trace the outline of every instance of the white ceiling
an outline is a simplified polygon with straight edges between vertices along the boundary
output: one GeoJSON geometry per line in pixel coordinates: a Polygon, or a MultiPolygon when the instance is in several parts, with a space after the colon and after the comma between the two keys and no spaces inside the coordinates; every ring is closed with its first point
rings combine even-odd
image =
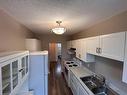
{"type": "Polygon", "coordinates": [[[0,7],[3,9],[21,23],[23,24],[32,30],[39,33],[50,33],[50,29],[56,26],[55,20],[61,20],[63,21],[62,26],[66,27],[68,31],[67,30],[66,34],[72,34],[77,32],[83,29],[85,29],[99,22],[108,18],[124,11],[127,10],[127,0],[0,0],[0,7]]]}

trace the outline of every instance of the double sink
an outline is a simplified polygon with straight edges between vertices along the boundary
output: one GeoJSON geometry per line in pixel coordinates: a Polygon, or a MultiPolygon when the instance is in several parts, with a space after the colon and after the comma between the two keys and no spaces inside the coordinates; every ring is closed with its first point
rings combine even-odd
{"type": "Polygon", "coordinates": [[[91,91],[96,95],[119,95],[115,92],[105,84],[105,78],[102,76],[94,75],[90,75],[92,76],[82,77],[80,78],[91,91]]]}

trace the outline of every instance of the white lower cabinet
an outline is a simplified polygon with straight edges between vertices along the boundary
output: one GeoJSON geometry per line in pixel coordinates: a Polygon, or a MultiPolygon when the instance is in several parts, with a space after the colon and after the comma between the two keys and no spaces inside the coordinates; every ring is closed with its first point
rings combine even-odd
{"type": "Polygon", "coordinates": [[[127,33],[126,31],[126,36],[125,49],[125,55],[123,68],[123,72],[122,81],[126,83],[127,83],[127,33]]]}
{"type": "Polygon", "coordinates": [[[70,74],[70,87],[72,91],[73,95],[78,95],[79,91],[79,83],[75,76],[71,71],[70,74]]]}
{"type": "Polygon", "coordinates": [[[89,94],[85,89],[84,87],[83,89],[83,87],[80,83],[79,88],[79,94],[77,95],[89,95],[89,94]]]}
{"type": "Polygon", "coordinates": [[[24,52],[20,53],[16,53],[11,55],[7,55],[3,57],[0,57],[0,95],[13,95],[17,94],[20,87],[21,86],[28,76],[28,66],[29,68],[28,56],[29,52],[24,52]]]}
{"type": "Polygon", "coordinates": [[[70,73],[70,87],[73,94],[74,95],[90,95],[86,90],[80,83],[80,82],[75,75],[71,72],[70,73]]]}

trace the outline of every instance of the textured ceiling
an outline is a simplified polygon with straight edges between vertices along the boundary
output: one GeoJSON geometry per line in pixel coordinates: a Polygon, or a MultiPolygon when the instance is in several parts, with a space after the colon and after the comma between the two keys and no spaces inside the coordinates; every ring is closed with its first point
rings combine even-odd
{"type": "Polygon", "coordinates": [[[25,25],[27,27],[35,32],[42,33],[50,33],[50,29],[56,26],[55,20],[61,20],[63,21],[62,26],[66,27],[67,28],[67,32],[64,34],[72,34],[77,32],[83,29],[85,29],[99,22],[108,18],[124,11],[127,10],[127,0],[0,0],[0,7],[3,9],[21,23],[25,25]]]}

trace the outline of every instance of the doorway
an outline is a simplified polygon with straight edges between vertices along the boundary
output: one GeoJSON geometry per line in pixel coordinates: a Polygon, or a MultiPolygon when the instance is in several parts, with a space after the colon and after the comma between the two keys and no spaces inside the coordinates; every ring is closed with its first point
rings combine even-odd
{"type": "Polygon", "coordinates": [[[62,46],[61,43],[49,43],[49,62],[56,62],[60,59],[61,61],[61,54],[62,56],[61,51],[62,46]]]}

